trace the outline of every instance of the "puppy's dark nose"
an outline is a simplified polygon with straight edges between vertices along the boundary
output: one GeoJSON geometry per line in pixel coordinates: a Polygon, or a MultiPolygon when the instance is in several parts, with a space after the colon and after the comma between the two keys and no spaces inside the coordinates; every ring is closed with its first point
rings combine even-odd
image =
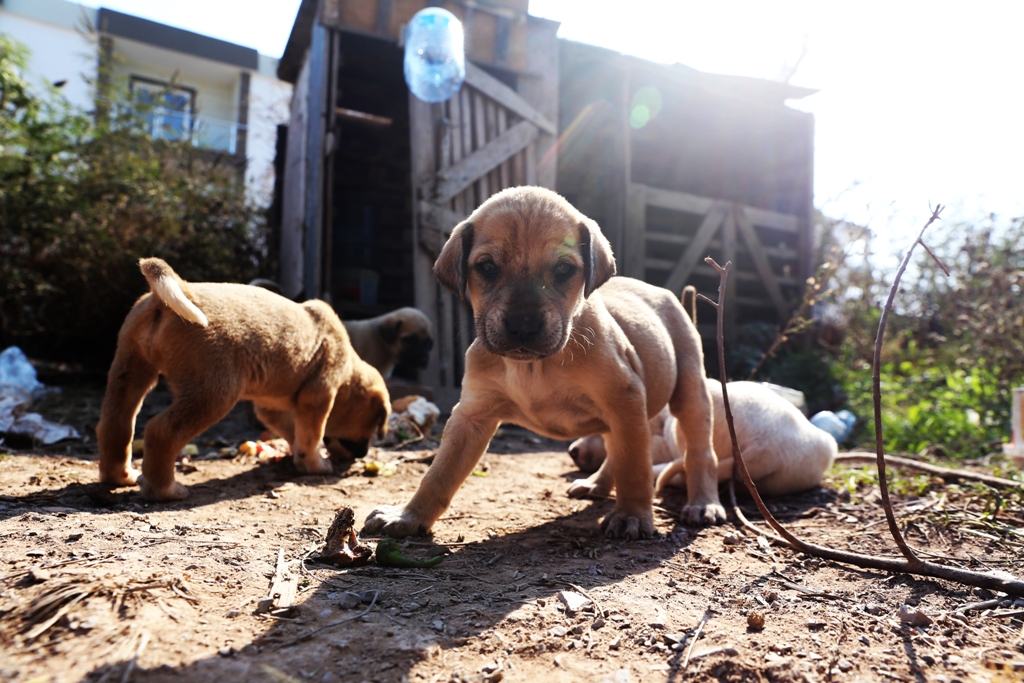
{"type": "Polygon", "coordinates": [[[506,317],[505,322],[506,329],[510,337],[519,342],[527,342],[533,339],[538,334],[542,327],[542,323],[541,316],[535,313],[514,313],[506,317]]]}

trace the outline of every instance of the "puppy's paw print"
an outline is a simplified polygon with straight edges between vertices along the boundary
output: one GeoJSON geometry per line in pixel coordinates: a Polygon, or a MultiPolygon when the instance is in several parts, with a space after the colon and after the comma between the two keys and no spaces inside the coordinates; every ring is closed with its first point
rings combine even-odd
{"type": "Polygon", "coordinates": [[[727,518],[726,513],[722,505],[715,503],[708,503],[704,504],[689,504],[684,507],[680,516],[681,521],[693,526],[721,524],[725,522],[727,518]]]}
{"type": "Polygon", "coordinates": [[[583,498],[588,497],[603,498],[608,496],[610,492],[608,488],[602,485],[592,482],[588,479],[576,479],[570,486],[567,493],[570,498],[583,498]]]}
{"type": "Polygon", "coordinates": [[[426,526],[404,508],[399,506],[381,506],[376,508],[368,515],[361,533],[366,534],[377,534],[397,538],[415,535],[421,535],[427,532],[426,526]]]}
{"type": "Polygon", "coordinates": [[[623,538],[629,540],[654,537],[653,515],[649,512],[642,515],[638,515],[620,511],[614,511],[601,522],[602,529],[608,538],[623,538]]]}

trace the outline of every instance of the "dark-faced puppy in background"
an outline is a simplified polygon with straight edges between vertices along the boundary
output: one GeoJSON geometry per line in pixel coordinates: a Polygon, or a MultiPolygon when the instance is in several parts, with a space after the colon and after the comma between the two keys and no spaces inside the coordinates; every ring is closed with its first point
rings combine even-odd
{"type": "Polygon", "coordinates": [[[379,370],[385,379],[389,378],[396,367],[422,369],[427,366],[430,352],[434,345],[430,320],[418,308],[404,307],[372,319],[352,321],[347,319],[344,324],[349,334],[353,347],[361,358],[379,370]]]}
{"type": "Polygon", "coordinates": [[[257,418],[288,441],[299,470],[321,473],[331,471],[331,464],[318,451],[325,434],[356,445],[364,451],[370,438],[385,435],[390,411],[389,396],[381,374],[354,353],[343,325],[329,304],[314,300],[299,304],[255,286],[225,283],[191,283],[181,280],[164,261],[150,257],[139,262],[152,291],[140,298],[128,315],[120,331],[97,429],[101,481],[113,485],[139,484],[145,497],[152,500],[177,500],[187,497],[188,490],[174,479],[176,455],[193,438],[223,418],[241,398],[255,402],[257,418]],[[169,407],[146,424],[142,473],[133,468],[130,457],[135,420],[145,397],[163,374],[175,398],[169,407]]]}
{"type": "Polygon", "coordinates": [[[472,302],[477,336],[467,352],[461,397],[445,427],[439,452],[408,505],[378,507],[368,517],[364,530],[400,537],[429,531],[473,469],[501,422],[514,423],[554,438],[569,439],[595,433],[606,434],[610,483],[585,480],[572,484],[570,496],[605,495],[612,483],[617,491],[615,507],[602,523],[608,535],[632,538],[653,535],[653,486],[648,421],[667,404],[682,426],[680,437],[686,440],[688,499],[683,516],[692,523],[724,521],[724,510],[718,500],[716,459],[711,444],[711,403],[705,379],[700,338],[678,299],[670,292],[630,278],[614,278],[615,263],[609,243],[595,223],[554,192],[533,186],[507,189],[491,197],[454,229],[433,269],[441,285],[472,302]]]}

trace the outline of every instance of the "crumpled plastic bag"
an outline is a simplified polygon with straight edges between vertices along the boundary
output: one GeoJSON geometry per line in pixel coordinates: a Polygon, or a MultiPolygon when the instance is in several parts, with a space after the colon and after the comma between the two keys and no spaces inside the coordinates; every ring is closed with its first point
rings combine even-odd
{"type": "Polygon", "coordinates": [[[80,435],[75,428],[46,420],[39,414],[26,411],[31,407],[34,397],[41,397],[50,391],[37,379],[35,371],[19,347],[11,346],[0,353],[0,433],[30,437],[36,441],[49,445],[65,439],[79,439],[80,435]]]}
{"type": "Polygon", "coordinates": [[[429,435],[440,414],[439,407],[421,396],[414,395],[397,399],[391,403],[393,411],[389,418],[388,433],[383,440],[378,441],[373,444],[382,447],[400,446],[417,441],[429,435]]]}

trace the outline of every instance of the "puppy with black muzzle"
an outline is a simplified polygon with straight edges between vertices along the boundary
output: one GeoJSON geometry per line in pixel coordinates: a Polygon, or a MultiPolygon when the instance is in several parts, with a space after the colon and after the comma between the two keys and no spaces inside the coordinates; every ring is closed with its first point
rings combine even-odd
{"type": "Polygon", "coordinates": [[[365,320],[343,321],[355,350],[361,358],[379,370],[386,380],[390,377],[395,368],[399,366],[411,369],[422,369],[427,366],[430,352],[434,345],[429,318],[418,309],[411,307],[404,307],[381,316],[365,320]]]}
{"type": "Polygon", "coordinates": [[[138,483],[144,496],[153,501],[179,500],[189,495],[186,487],[175,481],[174,467],[177,454],[193,438],[223,418],[241,398],[254,401],[257,418],[289,442],[297,468],[314,473],[331,472],[331,463],[318,452],[325,434],[339,439],[358,454],[365,452],[371,436],[385,436],[390,410],[389,396],[381,374],[354,354],[342,323],[328,304],[314,300],[299,304],[261,288],[229,283],[185,283],[163,260],[152,258],[139,262],[152,291],[134,304],[121,329],[97,428],[101,482],[122,487],[138,483]],[[142,473],[132,467],[130,456],[135,421],[145,396],[152,390],[161,374],[165,377],[174,396],[172,404],[146,424],[142,473]]]}
{"type": "MultiPolygon", "coordinates": [[[[648,421],[667,404],[681,424],[680,438],[685,439],[689,499],[682,516],[692,523],[714,523],[726,519],[717,492],[717,461],[711,445],[712,409],[706,384],[700,338],[678,299],[670,291],[628,278],[614,278],[615,263],[609,243],[595,223],[554,192],[537,187],[517,187],[493,195],[452,232],[433,269],[440,283],[461,297],[469,296],[474,313],[477,336],[467,352],[461,398],[445,427],[439,452],[411,501],[405,506],[377,507],[366,520],[365,531],[400,536],[428,532],[473,469],[502,421],[517,424],[554,438],[567,439],[595,433],[606,434],[609,468],[617,493],[615,507],[602,523],[607,535],[634,538],[653,535],[653,489],[648,421]]],[[[581,481],[570,487],[570,496],[587,496],[597,490],[597,482],[581,481]]]]}

